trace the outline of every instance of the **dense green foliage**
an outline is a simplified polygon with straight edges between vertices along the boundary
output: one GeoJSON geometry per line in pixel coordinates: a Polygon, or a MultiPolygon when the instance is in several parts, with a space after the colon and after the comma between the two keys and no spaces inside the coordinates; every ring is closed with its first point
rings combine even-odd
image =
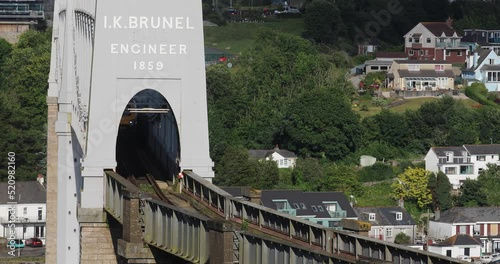
{"type": "Polygon", "coordinates": [[[448,209],[452,207],[451,186],[450,182],[448,178],[444,173],[440,171],[437,175],[432,172],[429,176],[428,187],[431,192],[432,198],[432,207],[434,210],[439,209],[443,211],[448,209]]]}
{"type": "Polygon", "coordinates": [[[400,233],[398,233],[395,238],[394,243],[399,244],[411,244],[411,237],[402,232],[400,233]]]}
{"type": "MultiPolygon", "coordinates": [[[[3,123],[0,127],[0,147],[4,152],[3,156],[8,152],[16,152],[16,179],[35,179],[38,173],[45,174],[46,138],[46,124],[47,120],[46,113],[47,109],[45,101],[48,85],[47,81],[48,77],[50,60],[51,34],[47,32],[27,31],[20,38],[17,44],[13,46],[11,52],[9,46],[0,40],[0,71],[4,79],[0,82],[0,114],[3,123]]],[[[3,162],[0,166],[0,170],[5,171],[7,163],[3,162]]],[[[6,177],[6,174],[0,174],[0,177],[6,177]]]]}

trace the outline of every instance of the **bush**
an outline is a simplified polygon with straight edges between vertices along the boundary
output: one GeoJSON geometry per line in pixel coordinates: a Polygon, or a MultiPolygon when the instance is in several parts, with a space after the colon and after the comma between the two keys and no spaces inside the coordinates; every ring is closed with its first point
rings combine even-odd
{"type": "Polygon", "coordinates": [[[380,162],[376,162],[373,166],[364,167],[358,171],[359,180],[362,182],[366,182],[379,181],[395,178],[396,176],[391,166],[385,164],[380,162]]]}
{"type": "Polygon", "coordinates": [[[367,105],[366,104],[363,104],[362,106],[361,104],[360,111],[369,111],[369,109],[367,105]]]}
{"type": "Polygon", "coordinates": [[[474,83],[469,86],[465,88],[465,94],[470,98],[484,105],[494,106],[498,106],[496,103],[488,99],[488,91],[484,84],[482,83],[474,83]]]}
{"type": "Polygon", "coordinates": [[[387,105],[387,101],[384,98],[380,97],[373,97],[372,99],[372,103],[374,106],[381,107],[387,105]]]}
{"type": "Polygon", "coordinates": [[[411,243],[411,239],[410,236],[406,235],[406,234],[402,232],[398,234],[397,234],[395,238],[394,243],[399,244],[409,244],[411,243]]]}

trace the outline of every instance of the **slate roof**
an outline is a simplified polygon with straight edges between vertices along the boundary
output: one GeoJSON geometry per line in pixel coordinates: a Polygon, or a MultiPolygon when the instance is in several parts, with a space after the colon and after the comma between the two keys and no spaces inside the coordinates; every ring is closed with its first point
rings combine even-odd
{"type": "Polygon", "coordinates": [[[15,191],[16,199],[14,200],[9,199],[8,192],[7,193],[8,187],[8,182],[0,182],[0,204],[7,204],[7,202],[11,202],[15,201],[19,204],[34,204],[39,203],[41,204],[46,203],[46,191],[44,187],[37,181],[15,181],[15,191]]]}
{"type": "Polygon", "coordinates": [[[275,209],[277,208],[273,200],[280,199],[286,199],[292,208],[294,208],[294,204],[298,204],[300,208],[296,210],[296,216],[314,215],[318,218],[331,218],[323,203],[328,201],[333,202],[337,202],[340,207],[339,210],[346,210],[346,218],[356,218],[357,215],[348,201],[344,193],[340,192],[304,192],[300,190],[262,190],[261,195],[261,201],[264,206],[275,209]],[[323,212],[319,211],[314,212],[311,207],[311,205],[317,206],[320,205],[324,208],[323,212]],[[305,204],[306,210],[300,207],[301,203],[305,204]]]}
{"type": "Polygon", "coordinates": [[[455,32],[456,31],[452,29],[454,28],[449,27],[447,23],[445,22],[421,22],[421,24],[425,27],[433,34],[437,37],[441,36],[443,32],[447,37],[452,37],[455,32]]]}
{"type": "Polygon", "coordinates": [[[372,226],[387,226],[410,225],[415,225],[415,222],[411,216],[404,208],[398,207],[355,207],[354,209],[358,215],[359,219],[360,220],[368,222],[372,224],[372,226]],[[375,221],[369,221],[369,213],[375,213],[375,221]],[[402,220],[396,220],[396,212],[402,213],[402,220]]]}
{"type": "Polygon", "coordinates": [[[422,70],[416,71],[402,70],[398,70],[399,75],[403,78],[404,77],[434,77],[432,78],[439,77],[446,77],[453,78],[455,75],[453,71],[451,70],[438,71],[432,70],[422,70]]]}
{"type": "Polygon", "coordinates": [[[500,65],[486,65],[481,69],[485,70],[496,71],[500,70],[500,65]]]}
{"type": "Polygon", "coordinates": [[[466,223],[489,222],[500,222],[500,207],[455,207],[440,213],[440,219],[434,221],[436,222],[451,223],[466,223]]]}
{"type": "Polygon", "coordinates": [[[432,147],[431,149],[435,152],[437,156],[446,156],[446,152],[453,152],[453,155],[456,156],[460,156],[464,155],[461,153],[466,150],[462,147],[450,146],[452,147],[432,147]]]}
{"type": "Polygon", "coordinates": [[[408,57],[408,55],[404,52],[376,52],[375,55],[376,58],[398,58],[403,59],[408,57]]]}
{"type": "Polygon", "coordinates": [[[458,234],[453,236],[438,244],[440,246],[456,246],[475,245],[481,245],[482,243],[476,239],[469,235],[463,234],[458,234]]]}
{"type": "Polygon", "coordinates": [[[221,187],[221,189],[222,189],[231,195],[235,197],[241,197],[243,196],[242,192],[242,188],[244,187],[221,187]]]}
{"type": "Polygon", "coordinates": [[[476,43],[480,45],[481,46],[499,46],[500,44],[500,43],[489,43],[488,41],[488,37],[490,32],[498,32],[498,30],[492,30],[472,29],[465,29],[464,32],[467,31],[467,35],[463,36],[461,40],[461,42],[467,42],[476,43]],[[483,35],[484,32],[484,37],[483,35]]]}
{"type": "MultiPolygon", "coordinates": [[[[493,50],[487,49],[479,49],[478,54],[478,60],[476,66],[473,67],[469,69],[465,69],[468,71],[475,71],[484,61],[489,54],[490,52],[494,52],[493,50]]],[[[485,65],[483,68],[486,67],[485,65]]]]}
{"type": "Polygon", "coordinates": [[[484,144],[486,145],[464,145],[464,146],[471,155],[475,155],[486,154],[486,155],[491,154],[500,154],[500,144],[488,144],[490,145],[484,144]]]}
{"type": "Polygon", "coordinates": [[[447,61],[439,60],[395,60],[396,63],[401,64],[450,64],[451,66],[451,63],[447,61]]]}
{"type": "Polygon", "coordinates": [[[297,156],[292,152],[287,150],[276,148],[268,150],[248,150],[249,157],[261,159],[266,158],[270,156],[274,153],[277,153],[286,158],[296,158],[297,156]]]}

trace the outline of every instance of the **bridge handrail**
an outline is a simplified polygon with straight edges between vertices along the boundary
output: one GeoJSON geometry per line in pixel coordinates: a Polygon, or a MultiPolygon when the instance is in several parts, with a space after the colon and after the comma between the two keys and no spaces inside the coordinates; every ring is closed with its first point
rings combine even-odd
{"type": "MultiPolygon", "coordinates": [[[[298,218],[258,204],[238,199],[195,173],[191,171],[183,171],[184,176],[182,180],[184,184],[184,191],[191,194],[191,193],[196,191],[196,186],[192,186],[190,181],[196,184],[200,184],[202,188],[206,188],[211,191],[216,195],[215,199],[218,203],[222,199],[224,202],[223,206],[217,205],[217,209],[222,208],[222,214],[227,220],[237,218],[244,220],[250,219],[241,215],[235,213],[234,209],[238,204],[257,211],[258,214],[255,220],[251,218],[249,222],[259,227],[265,227],[266,225],[263,220],[263,212],[269,214],[288,220],[288,227],[286,231],[288,238],[297,238],[312,245],[318,246],[322,249],[328,252],[327,242],[327,232],[332,231],[327,229],[323,226],[303,219],[298,218]],[[295,230],[294,226],[301,225],[309,230],[306,231],[301,230],[295,230]],[[295,232],[299,231],[299,235],[295,232]],[[302,235],[303,232],[305,236],[302,235]]],[[[279,233],[285,233],[280,229],[275,231],[279,233]]],[[[196,193],[193,193],[196,198],[203,201],[202,197],[198,198],[196,197],[196,193]]],[[[214,200],[211,196],[209,200],[214,200]]],[[[203,189],[199,191],[203,193],[203,189]]],[[[206,202],[210,203],[213,201],[208,201],[206,202]]]]}

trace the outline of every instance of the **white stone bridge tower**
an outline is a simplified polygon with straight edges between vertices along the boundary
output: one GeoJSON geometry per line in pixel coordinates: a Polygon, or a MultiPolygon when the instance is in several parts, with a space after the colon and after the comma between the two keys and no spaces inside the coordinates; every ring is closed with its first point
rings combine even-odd
{"type": "Polygon", "coordinates": [[[103,171],[117,168],[116,147],[120,122],[125,109],[133,107],[143,111],[164,111],[169,113],[170,123],[162,120],[154,127],[150,128],[161,141],[152,144],[160,144],[163,151],[159,157],[177,168],[170,167],[171,174],[176,170],[191,170],[208,179],[213,177],[213,164],[209,156],[209,149],[201,0],[55,0],[51,66],[48,96],[48,153],[47,246],[46,263],[58,264],[80,263],[85,246],[81,244],[87,231],[102,227],[98,224],[103,222],[103,171]]]}

